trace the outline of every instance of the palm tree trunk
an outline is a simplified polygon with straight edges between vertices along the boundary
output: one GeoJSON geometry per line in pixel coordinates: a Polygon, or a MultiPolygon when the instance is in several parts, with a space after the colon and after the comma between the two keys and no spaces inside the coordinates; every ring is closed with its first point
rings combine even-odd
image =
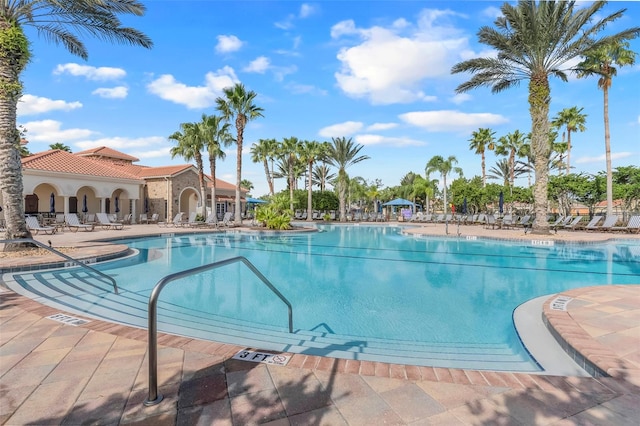
{"type": "Polygon", "coordinates": [[[548,116],[549,112],[550,92],[547,75],[537,76],[533,75],[530,81],[529,88],[529,101],[532,124],[531,149],[534,162],[535,177],[534,192],[534,204],[535,220],[532,227],[532,234],[549,234],[549,224],[547,220],[548,208],[548,176],[549,168],[548,164],[551,148],[549,138],[549,123],[548,116]]]}
{"type": "Polygon", "coordinates": [[[269,169],[268,164],[266,157],[265,157],[263,161],[265,172],[266,177],[267,181],[269,187],[270,195],[274,195],[273,181],[272,180],[270,177],[269,173],[269,169]]]}
{"type": "Polygon", "coordinates": [[[210,167],[212,178],[211,201],[212,214],[214,215],[213,223],[218,223],[217,215],[216,192],[217,188],[216,181],[216,164],[215,157],[210,157],[210,167]]]}
{"type": "Polygon", "coordinates": [[[570,164],[571,144],[571,131],[569,127],[567,130],[567,156],[566,175],[570,174],[570,164]]]}
{"type": "Polygon", "coordinates": [[[481,156],[481,162],[482,174],[482,178],[483,188],[486,187],[486,173],[485,168],[486,170],[485,159],[485,155],[484,151],[482,151],[481,156]]]}
{"type": "Polygon", "coordinates": [[[293,160],[292,156],[290,153],[289,162],[289,184],[290,206],[290,210],[293,211],[294,209],[293,197],[294,189],[294,179],[293,160]]]}
{"type": "Polygon", "coordinates": [[[236,119],[237,141],[237,165],[236,176],[237,184],[236,182],[235,201],[235,209],[234,222],[237,224],[242,224],[241,207],[241,202],[242,160],[243,133],[244,127],[244,122],[243,117],[240,113],[236,119]]]}
{"type": "Polygon", "coordinates": [[[311,222],[312,220],[313,222],[312,211],[312,178],[313,164],[312,160],[309,164],[308,175],[309,173],[308,184],[308,189],[307,210],[307,221],[311,222]]]}
{"type": "Polygon", "coordinates": [[[610,136],[608,108],[608,88],[605,84],[603,87],[604,101],[604,115],[605,137],[605,146],[606,168],[606,182],[607,204],[607,216],[613,216],[613,198],[612,175],[611,157],[610,136]]]}
{"type": "MultiPolygon", "coordinates": [[[[21,95],[21,84],[19,80],[20,69],[16,70],[17,65],[13,67],[11,59],[16,53],[12,51],[6,51],[5,47],[0,45],[0,164],[4,165],[0,176],[0,190],[2,197],[2,204],[6,228],[6,239],[32,238],[32,236],[26,225],[24,214],[23,176],[21,160],[19,148],[20,138],[16,120],[17,102],[21,95]]],[[[25,246],[25,244],[5,244],[4,251],[16,250],[25,246]]],[[[7,22],[0,22],[0,31],[6,31],[7,22]]]]}
{"type": "Polygon", "coordinates": [[[338,179],[338,183],[339,187],[338,190],[339,202],[340,214],[339,218],[340,222],[346,222],[346,181],[345,176],[346,174],[344,170],[339,170],[338,179]]]}
{"type": "Polygon", "coordinates": [[[199,152],[196,155],[196,164],[198,171],[198,175],[200,188],[201,206],[199,213],[206,218],[206,190],[204,176],[204,171],[202,158],[199,152]]]}

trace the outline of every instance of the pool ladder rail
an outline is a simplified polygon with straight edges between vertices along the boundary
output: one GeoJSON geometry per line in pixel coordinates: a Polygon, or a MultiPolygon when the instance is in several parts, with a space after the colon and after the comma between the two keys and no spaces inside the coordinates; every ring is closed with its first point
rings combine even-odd
{"type": "Polygon", "coordinates": [[[37,246],[55,254],[74,264],[86,269],[100,276],[105,278],[111,282],[113,286],[115,294],[119,294],[117,285],[116,280],[112,277],[96,269],[89,266],[82,261],[71,257],[57,250],[38,241],[31,238],[23,238],[21,239],[8,239],[0,240],[0,243],[8,244],[17,243],[31,243],[37,246]]]}
{"type": "Polygon", "coordinates": [[[293,317],[291,304],[253,264],[246,257],[239,256],[204,265],[165,276],[155,286],[150,294],[148,306],[148,345],[149,367],[149,389],[148,398],[143,402],[144,406],[152,406],[162,402],[163,396],[158,393],[157,376],[158,363],[157,356],[157,304],[159,296],[163,288],[172,281],[213,269],[219,268],[234,263],[242,262],[288,307],[288,321],[289,333],[293,333],[293,317]]]}

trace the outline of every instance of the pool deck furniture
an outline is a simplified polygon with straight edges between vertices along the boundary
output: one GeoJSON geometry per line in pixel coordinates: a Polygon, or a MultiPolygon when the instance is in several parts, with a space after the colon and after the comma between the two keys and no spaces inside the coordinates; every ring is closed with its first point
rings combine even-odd
{"type": "Polygon", "coordinates": [[[50,235],[54,234],[57,230],[56,226],[43,226],[40,224],[35,216],[26,216],[26,224],[29,230],[33,232],[36,236],[40,232],[50,235]]]}
{"type": "Polygon", "coordinates": [[[631,216],[626,226],[618,226],[620,227],[615,226],[610,229],[613,231],[620,231],[632,233],[639,233],[640,231],[640,215],[633,215],[635,216],[631,216]]]}
{"type": "Polygon", "coordinates": [[[168,227],[172,226],[174,227],[178,227],[182,226],[184,212],[180,212],[176,214],[171,222],[167,222],[161,221],[157,223],[160,226],[164,227],[168,227]]]}
{"type": "MultiPolygon", "coordinates": [[[[240,425],[264,423],[353,425],[372,424],[596,424],[635,425],[640,409],[639,334],[635,331],[640,321],[640,287],[611,285],[576,289],[550,296],[540,313],[569,346],[610,373],[611,377],[589,378],[438,368],[338,359],[295,354],[285,367],[238,361],[231,357],[244,347],[159,334],[160,391],[165,399],[154,407],[144,407],[148,377],[146,330],[94,320],[84,325],[74,326],[46,318],[53,314],[67,314],[5,290],[0,301],[2,325],[0,336],[0,384],[3,394],[0,424],[213,424],[240,425]],[[549,309],[558,295],[571,300],[564,311],[549,309]]],[[[97,229],[94,234],[68,233],[36,236],[45,243],[49,238],[57,244],[82,246],[82,254],[91,257],[115,249],[116,245],[83,241],[109,235],[110,231],[97,229]]],[[[640,239],[639,234],[561,232],[545,237],[551,240],[598,241],[614,238],[640,239]]],[[[158,234],[158,229],[134,224],[121,232],[126,235],[158,234]]],[[[411,228],[418,234],[444,235],[444,225],[411,228]]],[[[467,225],[463,232],[491,237],[492,231],[467,225]]],[[[524,238],[521,228],[500,232],[500,237],[524,238]]],[[[208,232],[204,229],[175,228],[176,233],[208,232]]],[[[36,263],[45,259],[21,258],[16,261],[36,263]]]]}
{"type": "Polygon", "coordinates": [[[81,224],[77,214],[73,213],[69,213],[65,215],[65,222],[68,229],[73,232],[77,232],[80,228],[88,232],[93,231],[95,227],[95,223],[89,223],[81,224]]]}
{"type": "Polygon", "coordinates": [[[109,229],[120,230],[124,229],[124,223],[120,222],[113,222],[111,221],[106,213],[96,213],[96,217],[98,221],[98,224],[104,229],[109,229]]]}
{"type": "Polygon", "coordinates": [[[571,220],[571,221],[563,226],[564,230],[573,230],[580,229],[580,222],[582,221],[583,217],[584,216],[579,215],[575,217],[571,220]]]}
{"type": "Polygon", "coordinates": [[[585,225],[578,225],[573,229],[589,230],[593,230],[598,228],[598,224],[600,223],[602,219],[602,215],[596,215],[591,218],[591,220],[585,225]]]}

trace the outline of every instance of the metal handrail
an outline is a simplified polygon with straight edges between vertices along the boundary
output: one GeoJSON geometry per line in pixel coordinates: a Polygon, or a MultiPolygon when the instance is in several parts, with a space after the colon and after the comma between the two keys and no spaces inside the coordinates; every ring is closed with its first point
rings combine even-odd
{"type": "Polygon", "coordinates": [[[96,269],[89,266],[81,261],[71,257],[57,250],[38,241],[31,238],[23,238],[21,239],[16,239],[0,240],[0,243],[32,243],[36,245],[41,248],[45,249],[61,257],[93,272],[107,279],[112,282],[114,289],[115,294],[119,294],[117,285],[116,280],[112,277],[96,269]]]}
{"type": "Polygon", "coordinates": [[[204,265],[183,271],[168,275],[161,279],[155,286],[150,294],[148,308],[148,336],[149,378],[149,389],[148,398],[142,403],[146,406],[152,406],[162,402],[163,396],[158,393],[157,384],[157,304],[160,293],[165,286],[170,282],[183,277],[228,265],[233,263],[242,262],[275,294],[288,306],[288,312],[289,332],[293,334],[293,325],[292,308],[291,304],[269,281],[249,260],[242,256],[238,256],[224,260],[204,265]]]}

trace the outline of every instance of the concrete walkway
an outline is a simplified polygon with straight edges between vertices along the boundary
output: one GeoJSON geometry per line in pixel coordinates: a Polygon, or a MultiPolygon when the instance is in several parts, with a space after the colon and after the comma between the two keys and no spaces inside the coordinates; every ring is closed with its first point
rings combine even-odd
{"type": "MultiPolygon", "coordinates": [[[[159,387],[164,400],[151,408],[142,404],[148,394],[148,369],[146,331],[94,320],[76,327],[46,318],[60,312],[8,291],[0,293],[0,423],[8,425],[111,424],[170,425],[238,425],[259,424],[282,425],[414,425],[431,424],[453,425],[480,424],[637,425],[640,413],[640,286],[605,286],[572,290],[550,298],[542,308],[545,321],[576,359],[592,367],[596,377],[583,378],[409,366],[295,355],[286,367],[269,366],[230,359],[241,347],[168,335],[159,335],[159,387]]],[[[69,232],[43,237],[55,246],[75,246],[85,241],[84,255],[122,249],[109,244],[85,242],[89,239],[168,232],[193,232],[189,229],[160,229],[151,225],[133,225],[122,231],[69,232]]],[[[442,234],[442,227],[430,225],[420,232],[442,234]]],[[[483,236],[480,227],[469,227],[465,232],[483,236]]],[[[10,261],[0,257],[0,267],[5,268],[10,261]]],[[[36,262],[52,262],[43,258],[36,262]]]]}

